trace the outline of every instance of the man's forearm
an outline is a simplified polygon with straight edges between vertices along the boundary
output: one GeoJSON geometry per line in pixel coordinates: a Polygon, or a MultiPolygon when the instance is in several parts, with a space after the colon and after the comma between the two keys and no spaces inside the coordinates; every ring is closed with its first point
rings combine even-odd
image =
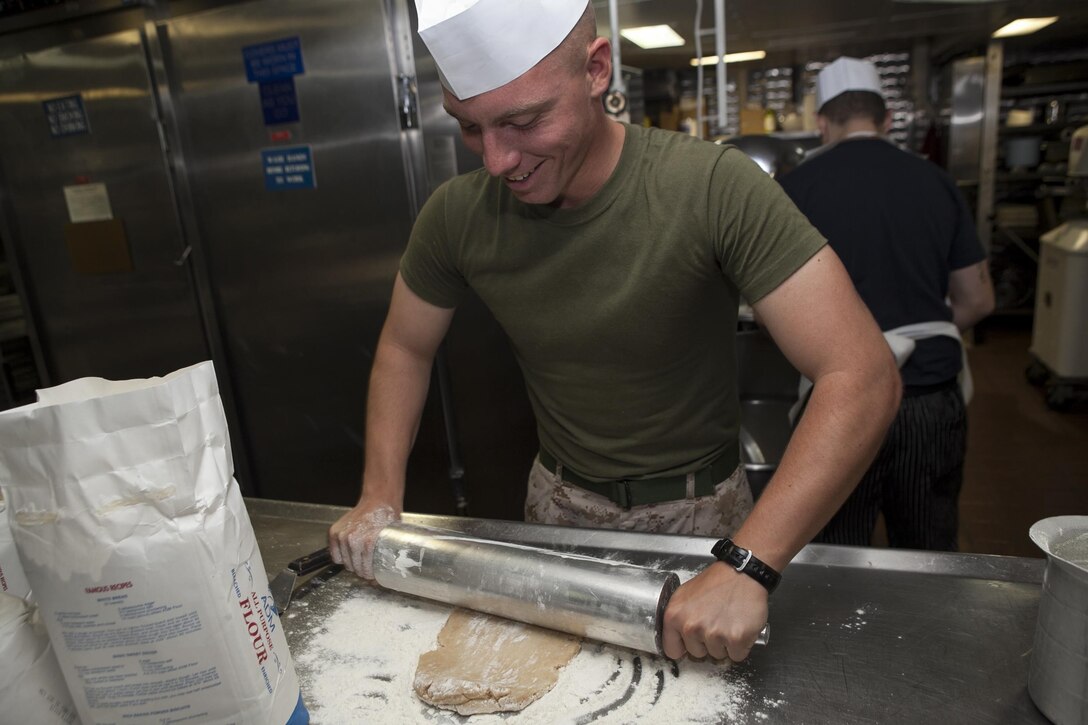
{"type": "Polygon", "coordinates": [[[985,260],[974,265],[953,271],[950,275],[948,295],[954,323],[960,331],[968,329],[987,316],[993,311],[995,304],[994,292],[989,273],[988,262],[985,260]]]}
{"type": "Polygon", "coordinates": [[[862,376],[855,371],[832,374],[816,382],[804,414],[793,435],[773,478],[751,514],[735,537],[738,544],[748,548],[777,569],[781,569],[826,523],[846,499],[873,460],[898,409],[901,387],[899,374],[889,354],[887,361],[878,361],[862,376]]]}
{"type": "Polygon", "coordinates": [[[962,304],[952,304],[951,308],[953,313],[953,322],[960,331],[966,331],[990,314],[993,310],[993,306],[979,305],[970,306],[962,304]]]}
{"type": "MultiPolygon", "coordinates": [[[[872,460],[899,401],[899,377],[889,352],[885,350],[882,360],[818,378],[808,408],[789,445],[776,474],[741,529],[732,539],[780,572],[838,508],[872,460]]],[[[745,659],[768,613],[768,592],[758,583],[717,562],[680,587],[667,607],[663,629],[663,646],[669,657],[679,657],[686,651],[694,655],[728,656],[737,661],[745,659]]]]}
{"type": "Polygon", "coordinates": [[[387,502],[398,511],[402,510],[407,461],[417,433],[428,390],[433,359],[421,357],[387,342],[380,340],[370,379],[367,407],[365,460],[362,497],[387,502]]]}

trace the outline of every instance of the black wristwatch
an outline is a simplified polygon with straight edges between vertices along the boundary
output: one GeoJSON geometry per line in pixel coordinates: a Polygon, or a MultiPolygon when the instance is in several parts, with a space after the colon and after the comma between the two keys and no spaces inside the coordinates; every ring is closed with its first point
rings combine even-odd
{"type": "Polygon", "coordinates": [[[738,546],[728,537],[717,542],[713,547],[711,553],[719,560],[754,579],[767,589],[768,593],[773,592],[781,578],[781,574],[753,555],[751,551],[738,546]]]}

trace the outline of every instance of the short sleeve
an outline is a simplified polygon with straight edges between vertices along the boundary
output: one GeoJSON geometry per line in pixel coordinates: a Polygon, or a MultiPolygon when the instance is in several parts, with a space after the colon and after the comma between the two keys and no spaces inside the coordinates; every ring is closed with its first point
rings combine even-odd
{"type": "Polygon", "coordinates": [[[756,302],[776,288],[810,259],[828,242],[797,208],[777,182],[737,149],[729,148],[720,158],[711,177],[709,206],[711,235],[716,246],[715,253],[721,264],[723,273],[730,278],[749,302],[756,302]]]}
{"type": "Polygon", "coordinates": [[[450,232],[446,209],[450,186],[448,181],[442,185],[428,198],[413,226],[408,245],[400,261],[400,274],[409,288],[423,300],[439,307],[454,309],[463,298],[468,288],[467,282],[458,269],[451,251],[450,232]]]}

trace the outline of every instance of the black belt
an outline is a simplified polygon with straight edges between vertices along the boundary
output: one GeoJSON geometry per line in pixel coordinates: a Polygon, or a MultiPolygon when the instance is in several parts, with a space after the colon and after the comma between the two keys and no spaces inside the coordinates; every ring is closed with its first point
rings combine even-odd
{"type": "MultiPolygon", "coordinates": [[[[600,482],[586,479],[564,466],[562,472],[562,480],[604,497],[625,509],[647,504],[686,499],[688,473],[648,479],[624,479],[600,482]]],[[[718,483],[727,479],[739,466],[739,456],[737,452],[728,450],[694,473],[694,493],[696,497],[710,495],[718,483]]],[[[558,468],[556,458],[541,448],[539,455],[540,463],[554,475],[558,468]]]]}
{"type": "Polygon", "coordinates": [[[903,397],[916,397],[954,389],[959,387],[958,379],[955,378],[941,383],[930,385],[905,385],[903,388],[903,397]]]}

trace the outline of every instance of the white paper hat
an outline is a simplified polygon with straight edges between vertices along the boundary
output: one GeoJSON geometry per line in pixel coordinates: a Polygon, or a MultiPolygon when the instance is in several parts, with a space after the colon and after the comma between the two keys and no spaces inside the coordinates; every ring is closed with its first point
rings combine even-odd
{"type": "Polygon", "coordinates": [[[445,86],[461,100],[498,88],[524,74],[557,47],[571,31],[587,7],[587,0],[415,0],[419,21],[419,33],[435,60],[445,86]]]}
{"type": "Polygon", "coordinates": [[[826,103],[846,91],[870,91],[882,96],[879,74],[875,65],[868,61],[844,56],[825,66],[817,76],[816,89],[816,106],[818,110],[826,103]]]}

